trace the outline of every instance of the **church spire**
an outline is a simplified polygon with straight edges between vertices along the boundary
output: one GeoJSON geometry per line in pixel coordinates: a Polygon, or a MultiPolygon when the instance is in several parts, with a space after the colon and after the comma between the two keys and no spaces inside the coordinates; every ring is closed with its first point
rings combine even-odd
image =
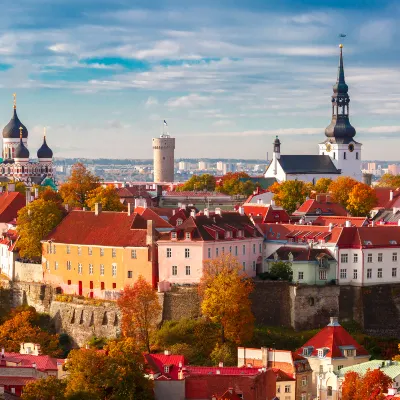
{"type": "Polygon", "coordinates": [[[348,94],[348,86],[345,81],[343,57],[343,45],[339,44],[340,51],[337,81],[333,87],[332,104],[332,119],[330,125],[325,129],[325,134],[331,143],[349,143],[356,134],[355,128],[351,126],[349,119],[349,108],[350,98],[348,94]]]}

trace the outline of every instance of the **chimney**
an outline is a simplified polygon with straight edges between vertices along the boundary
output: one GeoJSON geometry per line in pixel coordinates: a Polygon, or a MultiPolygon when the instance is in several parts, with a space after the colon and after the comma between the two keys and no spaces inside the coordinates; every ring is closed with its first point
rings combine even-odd
{"type": "Polygon", "coordinates": [[[393,199],[393,190],[390,190],[389,199],[391,202],[393,199]]]}
{"type": "Polygon", "coordinates": [[[220,370],[216,370],[216,374],[219,375],[221,374],[221,371],[220,370]]]}
{"type": "Polygon", "coordinates": [[[134,208],[133,203],[128,203],[128,212],[127,210],[128,216],[131,216],[133,212],[134,208]]]}
{"type": "Polygon", "coordinates": [[[221,208],[217,208],[219,207],[215,208],[215,214],[221,215],[221,208]]]}
{"type": "Polygon", "coordinates": [[[329,232],[331,232],[333,228],[333,223],[329,223],[329,232]]]}
{"type": "Polygon", "coordinates": [[[321,196],[320,195],[316,195],[316,202],[319,202],[317,203],[321,202],[321,196]]]}
{"type": "Polygon", "coordinates": [[[270,202],[270,206],[275,206],[275,201],[272,199],[270,202]]]}
{"type": "Polygon", "coordinates": [[[239,214],[241,215],[245,215],[244,208],[245,207],[241,206],[239,208],[239,214]]]}
{"type": "Polygon", "coordinates": [[[375,220],[372,220],[371,225],[373,228],[375,225],[375,220]]]}
{"type": "Polygon", "coordinates": [[[26,206],[30,204],[29,203],[31,202],[31,197],[30,188],[28,187],[27,186],[25,190],[26,198],[26,206]]]}
{"type": "Polygon", "coordinates": [[[32,368],[36,369],[37,366],[36,363],[32,363],[32,368]]]}
{"type": "Polygon", "coordinates": [[[102,204],[100,203],[95,203],[95,215],[98,216],[102,211],[102,204]]]}
{"type": "Polygon", "coordinates": [[[8,183],[7,186],[7,191],[12,192],[16,191],[15,190],[15,185],[16,187],[15,183],[8,183]]]}
{"type": "Polygon", "coordinates": [[[327,193],[326,198],[326,203],[330,203],[331,201],[331,195],[328,195],[327,193]]]}
{"type": "Polygon", "coordinates": [[[169,356],[171,354],[169,350],[164,350],[164,355],[169,356]]]}
{"type": "Polygon", "coordinates": [[[347,220],[345,222],[345,227],[351,227],[351,221],[347,220]]]}
{"type": "Polygon", "coordinates": [[[150,246],[151,245],[153,244],[154,240],[154,232],[153,221],[151,220],[147,220],[147,226],[146,241],[146,245],[150,246]]]}
{"type": "Polygon", "coordinates": [[[262,365],[263,367],[267,367],[268,365],[268,348],[264,347],[261,348],[262,354],[262,365]]]}
{"type": "Polygon", "coordinates": [[[263,200],[261,199],[257,199],[257,204],[263,204],[263,200]]]}
{"type": "Polygon", "coordinates": [[[209,209],[207,208],[206,207],[203,211],[205,216],[208,217],[209,217],[210,213],[209,215],[209,209]]]}
{"type": "Polygon", "coordinates": [[[219,364],[219,368],[223,368],[224,365],[222,361],[220,361],[219,364]]]}
{"type": "Polygon", "coordinates": [[[175,215],[176,214],[176,210],[174,208],[172,211],[172,215],[175,215]]]}
{"type": "Polygon", "coordinates": [[[34,190],[34,197],[36,200],[39,196],[39,189],[37,186],[34,190]]]}

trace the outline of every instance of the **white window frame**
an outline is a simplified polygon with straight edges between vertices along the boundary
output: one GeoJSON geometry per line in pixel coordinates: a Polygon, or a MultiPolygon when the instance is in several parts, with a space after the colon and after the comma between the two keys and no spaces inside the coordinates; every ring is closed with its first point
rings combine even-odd
{"type": "Polygon", "coordinates": [[[398,268],[394,267],[392,269],[392,277],[395,277],[393,278],[397,277],[397,269],[398,268]]]}
{"type": "Polygon", "coordinates": [[[104,276],[105,274],[105,268],[104,264],[100,264],[100,276],[104,276]]]}
{"type": "Polygon", "coordinates": [[[356,253],[354,254],[353,255],[353,263],[358,263],[358,254],[356,253]]]}
{"type": "Polygon", "coordinates": [[[185,248],[185,258],[190,258],[190,248],[185,248]]]}
{"type": "Polygon", "coordinates": [[[371,279],[372,277],[372,270],[373,269],[369,268],[367,270],[367,279],[371,279]]]}
{"type": "Polygon", "coordinates": [[[303,280],[304,278],[304,272],[302,271],[298,271],[298,280],[303,280]]]}
{"type": "Polygon", "coordinates": [[[167,258],[171,258],[172,256],[172,248],[167,248],[166,251],[166,256],[167,258]]]}
{"type": "Polygon", "coordinates": [[[372,263],[373,261],[372,253],[368,253],[367,256],[367,263],[372,263]]]}
{"type": "Polygon", "coordinates": [[[94,271],[93,264],[89,264],[89,275],[93,275],[94,271]]]}
{"type": "Polygon", "coordinates": [[[383,253],[378,253],[378,262],[383,262],[383,253]]]}
{"type": "Polygon", "coordinates": [[[392,262],[397,262],[398,258],[397,257],[397,252],[393,253],[392,254],[392,262]]]}
{"type": "Polygon", "coordinates": [[[357,269],[353,269],[353,279],[358,279],[358,270],[357,269]]]}
{"type": "Polygon", "coordinates": [[[186,266],[185,271],[187,276],[190,276],[191,274],[191,267],[190,266],[186,266]]]}
{"type": "Polygon", "coordinates": [[[112,276],[115,277],[117,276],[117,266],[116,264],[112,264],[112,276]]]}
{"type": "Polygon", "coordinates": [[[177,275],[177,267],[178,266],[174,265],[172,267],[172,275],[175,276],[177,275]]]}
{"type": "Polygon", "coordinates": [[[342,254],[341,255],[341,263],[348,263],[348,254],[346,253],[342,254]]]}
{"type": "Polygon", "coordinates": [[[80,274],[82,274],[83,268],[81,263],[78,263],[78,274],[82,275],[80,274]]]}
{"type": "Polygon", "coordinates": [[[137,250],[135,249],[131,249],[131,259],[137,259],[137,250]]]}
{"type": "Polygon", "coordinates": [[[383,279],[383,270],[382,268],[378,268],[377,271],[377,278],[381,279],[382,277],[383,279]]]}

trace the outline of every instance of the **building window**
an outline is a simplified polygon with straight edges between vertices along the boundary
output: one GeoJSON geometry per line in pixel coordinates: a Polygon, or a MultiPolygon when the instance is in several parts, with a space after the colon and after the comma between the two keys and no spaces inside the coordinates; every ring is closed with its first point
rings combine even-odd
{"type": "Polygon", "coordinates": [[[112,285],[112,288],[115,289],[116,289],[116,285],[115,281],[112,285]]]}
{"type": "Polygon", "coordinates": [[[100,275],[103,276],[104,276],[105,272],[105,269],[103,264],[100,264],[100,275]]]}
{"type": "Polygon", "coordinates": [[[112,275],[114,278],[117,274],[117,267],[114,263],[112,266],[112,275]]]}
{"type": "MultiPolygon", "coordinates": [[[[136,249],[132,249],[131,252],[131,257],[132,259],[136,259],[137,257],[137,251],[136,249]]],[[[168,256],[168,248],[167,250],[167,258],[168,256]]],[[[171,250],[170,248],[169,250],[171,250]]]]}
{"type": "Polygon", "coordinates": [[[189,248],[185,248],[185,258],[190,258],[190,249],[189,248]]]}
{"type": "Polygon", "coordinates": [[[93,275],[93,271],[94,273],[93,268],[93,264],[89,264],[89,274],[92,275],[93,275]]]}
{"type": "Polygon", "coordinates": [[[66,253],[69,254],[70,254],[70,247],[68,244],[66,247],[66,253]]]}
{"type": "Polygon", "coordinates": [[[262,253],[262,243],[260,243],[259,246],[259,253],[262,253]]]}
{"type": "Polygon", "coordinates": [[[246,245],[243,245],[242,248],[242,254],[245,255],[246,253],[246,245]]]}
{"type": "Polygon", "coordinates": [[[383,260],[383,253],[378,253],[378,262],[382,262],[383,260]]]}
{"type": "Polygon", "coordinates": [[[347,277],[347,269],[340,269],[340,279],[346,279],[347,277]]]}
{"type": "Polygon", "coordinates": [[[253,261],[252,266],[253,264],[253,271],[256,271],[256,261],[253,261]]]}
{"type": "Polygon", "coordinates": [[[392,268],[392,277],[397,277],[397,268],[392,268]]]}
{"type": "Polygon", "coordinates": [[[172,239],[176,239],[177,237],[177,233],[175,232],[171,232],[171,237],[172,239]]]}
{"type": "Polygon", "coordinates": [[[337,153],[333,152],[333,159],[336,159],[336,154],[337,153]]]}
{"type": "Polygon", "coordinates": [[[343,365],[338,365],[337,369],[338,369],[339,372],[343,367],[343,365]]]}
{"type": "Polygon", "coordinates": [[[345,151],[343,155],[345,157],[343,157],[346,161],[346,153],[345,151]]]}
{"type": "Polygon", "coordinates": [[[229,246],[229,253],[232,254],[232,246],[229,246]]]}
{"type": "Polygon", "coordinates": [[[78,255],[81,255],[81,247],[79,246],[78,245],[77,250],[78,255]]]}
{"type": "Polygon", "coordinates": [[[308,382],[308,381],[307,377],[302,377],[302,381],[300,382],[302,382],[302,386],[307,386],[308,382]]]}
{"type": "Polygon", "coordinates": [[[190,232],[186,232],[186,239],[190,239],[191,237],[191,236],[190,232]]]}
{"type": "Polygon", "coordinates": [[[56,246],[57,245],[53,244],[53,254],[56,254],[56,246]]]}
{"type": "Polygon", "coordinates": [[[352,349],[350,349],[346,351],[346,356],[348,357],[352,357],[356,354],[354,354],[354,350],[352,349]]]}
{"type": "Polygon", "coordinates": [[[169,366],[164,366],[164,371],[165,373],[169,373],[169,366]]]}
{"type": "Polygon", "coordinates": [[[332,386],[328,386],[327,389],[327,395],[328,397],[332,397],[333,393],[333,391],[332,386]]]}
{"type": "Polygon", "coordinates": [[[319,349],[318,352],[318,357],[320,357],[320,358],[324,357],[324,350],[323,349],[319,349]]]}
{"type": "Polygon", "coordinates": [[[222,254],[225,254],[225,249],[223,246],[221,249],[222,254]]]}
{"type": "Polygon", "coordinates": [[[58,263],[56,260],[54,264],[54,269],[57,270],[58,268],[58,263]]]}
{"type": "Polygon", "coordinates": [[[216,253],[216,257],[220,256],[219,255],[219,249],[217,248],[215,249],[216,253]]]}
{"type": "MultiPolygon", "coordinates": [[[[167,248],[166,253],[167,258],[171,258],[172,256],[172,248],[167,248]]],[[[136,258],[136,250],[135,253],[135,257],[133,258],[136,258]]]]}
{"type": "Polygon", "coordinates": [[[341,254],[341,263],[348,263],[348,254],[341,254]]]}
{"type": "Polygon", "coordinates": [[[382,278],[383,273],[382,272],[382,268],[378,268],[377,273],[377,278],[382,278]]]}
{"type": "Polygon", "coordinates": [[[319,280],[327,280],[327,271],[325,270],[320,270],[319,273],[319,280]]]}
{"type": "Polygon", "coordinates": [[[357,161],[359,158],[359,154],[360,153],[356,152],[356,157],[357,161]]]}
{"type": "Polygon", "coordinates": [[[235,256],[239,255],[238,254],[238,246],[235,246],[235,256]]]}
{"type": "Polygon", "coordinates": [[[67,261],[66,266],[67,266],[67,270],[71,270],[71,261],[67,261]]]}
{"type": "Polygon", "coordinates": [[[392,256],[392,260],[393,262],[397,262],[397,253],[393,253],[392,256]]]}
{"type": "Polygon", "coordinates": [[[172,275],[176,276],[177,274],[177,266],[175,265],[173,266],[172,267],[172,275]]]}
{"type": "Polygon", "coordinates": [[[372,255],[370,252],[367,256],[367,261],[368,263],[372,263],[372,255]]]}
{"type": "Polygon", "coordinates": [[[183,222],[183,220],[179,218],[180,219],[177,219],[176,225],[178,226],[182,224],[183,222]]]}
{"type": "Polygon", "coordinates": [[[186,266],[186,275],[190,275],[191,270],[190,272],[190,266],[186,266]]]}
{"type": "Polygon", "coordinates": [[[358,271],[359,270],[355,269],[353,271],[353,279],[358,279],[358,271]]]}
{"type": "Polygon", "coordinates": [[[323,370],[323,365],[320,365],[319,368],[319,372],[321,375],[324,371],[323,370]]]}
{"type": "Polygon", "coordinates": [[[211,248],[208,248],[208,257],[210,260],[211,256],[211,248]]]}
{"type": "Polygon", "coordinates": [[[242,263],[243,267],[243,271],[245,271],[246,267],[246,262],[244,262],[242,263]]]}
{"type": "Polygon", "coordinates": [[[116,256],[116,249],[113,248],[112,251],[112,258],[115,258],[116,256]]]}
{"type": "Polygon", "coordinates": [[[92,247],[88,247],[88,255],[91,256],[92,254],[92,247]]]}
{"type": "Polygon", "coordinates": [[[354,254],[353,257],[353,261],[354,263],[358,263],[358,254],[354,254]]]}
{"type": "Polygon", "coordinates": [[[130,280],[133,276],[133,272],[130,270],[129,269],[127,276],[130,280]]]}
{"type": "Polygon", "coordinates": [[[104,249],[102,248],[100,248],[100,256],[104,256],[104,249]]]}
{"type": "Polygon", "coordinates": [[[291,393],[291,386],[289,385],[285,385],[285,393],[291,393]]]}
{"type": "Polygon", "coordinates": [[[300,271],[298,273],[298,280],[303,280],[304,278],[304,272],[300,271]]]}
{"type": "Polygon", "coordinates": [[[256,244],[253,244],[253,254],[256,254],[256,244]]]}
{"type": "Polygon", "coordinates": [[[71,280],[68,280],[67,283],[69,285],[71,285],[71,280]]]}
{"type": "Polygon", "coordinates": [[[80,262],[78,265],[78,274],[82,274],[82,265],[80,262]]]}
{"type": "Polygon", "coordinates": [[[367,269],[367,279],[373,278],[372,277],[372,269],[367,269]]]}

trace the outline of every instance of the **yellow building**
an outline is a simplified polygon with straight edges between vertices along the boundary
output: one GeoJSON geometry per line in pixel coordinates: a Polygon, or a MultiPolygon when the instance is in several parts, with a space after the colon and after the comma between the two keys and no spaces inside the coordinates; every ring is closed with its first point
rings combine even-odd
{"type": "Polygon", "coordinates": [[[115,298],[125,285],[133,284],[140,274],[155,288],[158,280],[157,253],[155,242],[154,222],[128,210],[128,212],[109,212],[101,210],[101,205],[96,205],[96,211],[71,211],[42,243],[42,263],[44,275],[44,282],[61,288],[63,293],[81,295],[92,297],[110,299],[115,298]]]}

